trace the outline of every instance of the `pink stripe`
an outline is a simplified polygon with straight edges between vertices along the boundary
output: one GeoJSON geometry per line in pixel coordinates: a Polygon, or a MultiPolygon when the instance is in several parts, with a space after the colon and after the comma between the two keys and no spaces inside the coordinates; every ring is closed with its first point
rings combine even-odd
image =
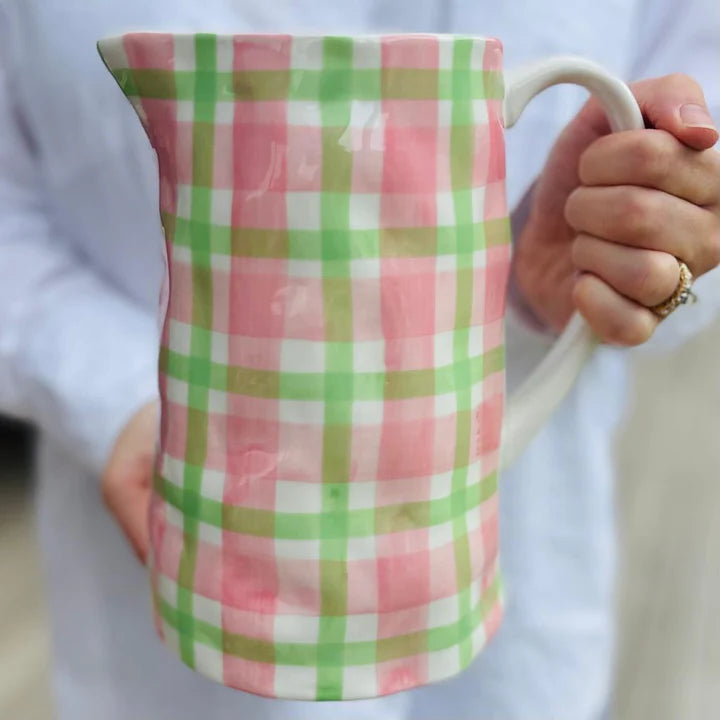
{"type": "Polygon", "coordinates": [[[404,503],[423,502],[430,496],[431,482],[429,477],[423,478],[407,478],[387,480],[377,483],[375,494],[375,506],[380,507],[404,503]]]}
{"type": "MultiPolygon", "coordinates": [[[[287,190],[287,137],[285,103],[237,102],[235,106],[228,158],[227,180],[233,191],[230,222],[233,228],[283,229],[287,227],[285,194],[287,190]]],[[[281,343],[267,338],[282,338],[286,307],[287,263],[282,260],[245,259],[232,255],[229,283],[230,311],[227,326],[231,336],[228,349],[230,364],[267,370],[279,370],[281,343]]],[[[228,472],[223,499],[227,505],[273,510],[275,500],[280,434],[276,403],[234,398],[228,404],[226,456],[228,472]]],[[[274,556],[274,539],[239,535],[227,530],[222,533],[222,582],[223,627],[225,631],[272,638],[272,621],[278,610],[278,597],[281,591],[279,562],[274,556]]],[[[291,40],[288,35],[249,38],[235,38],[233,42],[233,70],[277,70],[289,67],[291,40]]],[[[224,656],[224,680],[229,685],[270,696],[274,695],[275,670],[273,666],[224,656]]]]}
{"type": "Polygon", "coordinates": [[[377,613],[379,609],[379,592],[378,588],[379,578],[376,559],[368,560],[349,560],[346,565],[347,571],[347,614],[377,613]]]}
{"type": "Polygon", "coordinates": [[[399,611],[381,614],[379,618],[378,629],[378,639],[390,638],[417,632],[421,632],[428,627],[428,606],[424,604],[404,609],[399,611]]]}
{"type": "Polygon", "coordinates": [[[488,114],[488,133],[487,156],[488,171],[487,178],[487,182],[494,182],[504,180],[506,176],[506,165],[502,101],[498,100],[487,100],[488,114]]]}
{"type": "Polygon", "coordinates": [[[432,136],[420,135],[420,137],[435,137],[434,133],[437,131],[437,119],[438,107],[437,100],[397,100],[387,99],[382,101],[382,109],[384,121],[398,131],[402,128],[403,132],[408,132],[410,127],[422,127],[431,128],[432,136]]]}
{"type": "Polygon", "coordinates": [[[379,695],[385,695],[409,689],[428,682],[428,658],[427,653],[406,658],[379,663],[377,667],[377,683],[379,695]]]}
{"type": "Polygon", "coordinates": [[[225,632],[268,641],[272,641],[273,637],[275,618],[274,614],[241,609],[225,605],[222,609],[222,626],[225,632]]]}
{"type": "Polygon", "coordinates": [[[287,614],[317,616],[321,615],[320,566],[318,560],[308,560],[280,558],[276,561],[277,573],[277,598],[274,612],[279,615],[287,614]]]}
{"type": "Polygon", "coordinates": [[[221,596],[223,605],[254,612],[274,615],[277,611],[278,582],[277,573],[277,561],[271,557],[254,555],[250,553],[242,555],[230,552],[226,547],[228,537],[223,537],[222,577],[221,596]]]}
{"type": "Polygon", "coordinates": [[[228,410],[228,415],[236,419],[245,419],[250,421],[269,422],[276,422],[277,416],[277,400],[266,398],[259,398],[243,395],[230,394],[227,396],[228,410]]]}
{"type": "Polygon", "coordinates": [[[410,37],[403,35],[384,35],[381,40],[381,48],[382,68],[436,69],[439,64],[439,43],[437,38],[430,35],[426,35],[419,37],[410,37]]]}
{"type": "Polygon", "coordinates": [[[171,253],[169,259],[170,276],[169,299],[167,318],[181,321],[187,324],[192,324],[193,291],[192,270],[190,264],[174,259],[174,253],[171,253]]]}
{"type": "Polygon", "coordinates": [[[277,462],[279,431],[279,424],[277,420],[264,420],[229,416],[227,420],[227,437],[226,452],[228,473],[223,500],[226,505],[252,507],[271,510],[275,503],[275,482],[277,478],[277,462]]]}
{"type": "Polygon", "coordinates": [[[489,248],[486,252],[485,284],[484,293],[484,324],[490,323],[504,319],[506,305],[507,287],[510,269],[510,249],[508,245],[489,248]]]}
{"type": "MultiPolygon", "coordinates": [[[[504,317],[486,324],[483,329],[483,350],[486,352],[502,345],[504,340],[504,317]]],[[[484,383],[485,383],[484,388],[487,392],[487,378],[485,378],[484,383]]]]}
{"type": "MultiPolygon", "coordinates": [[[[282,344],[282,338],[266,337],[256,337],[233,333],[228,336],[229,366],[234,367],[276,371],[280,370],[280,360],[282,344]]],[[[230,400],[235,399],[231,395],[230,400]]]]}
{"type": "MultiPolygon", "coordinates": [[[[165,526],[160,543],[156,553],[155,558],[157,573],[165,576],[177,582],[180,559],[184,546],[184,538],[182,529],[168,522],[165,526]]],[[[173,602],[174,598],[167,598],[168,602],[173,602]]]]}
{"type": "Polygon", "coordinates": [[[225,471],[228,460],[228,455],[226,451],[228,432],[229,432],[227,415],[223,413],[209,412],[207,416],[206,450],[205,457],[204,466],[209,469],[217,471],[225,471]]]}
{"type": "Polygon", "coordinates": [[[503,46],[501,41],[496,38],[488,38],[486,41],[485,50],[483,60],[483,70],[488,71],[501,71],[503,63],[503,46]]]}
{"type": "Polygon", "coordinates": [[[309,191],[320,192],[322,188],[322,129],[318,127],[287,126],[287,148],[286,163],[287,187],[289,191],[309,191]]]}
{"type": "Polygon", "coordinates": [[[429,571],[430,585],[430,600],[436,600],[456,595],[458,585],[457,581],[454,543],[451,539],[447,544],[431,550],[429,571]]]}
{"type": "Polygon", "coordinates": [[[233,41],[234,49],[233,69],[237,71],[246,70],[283,70],[290,67],[292,36],[288,35],[275,34],[261,35],[263,34],[236,36],[233,41]]]}
{"type": "Polygon", "coordinates": [[[184,459],[187,445],[187,409],[183,406],[177,404],[165,399],[163,406],[163,413],[166,420],[163,424],[161,439],[162,448],[167,454],[176,459],[184,459]]]}
{"type": "Polygon", "coordinates": [[[423,477],[429,475],[433,468],[433,452],[435,432],[435,419],[431,415],[395,422],[383,422],[378,469],[378,480],[408,477],[423,477]]]}
{"type": "Polygon", "coordinates": [[[222,551],[220,547],[198,540],[195,569],[193,580],[195,592],[207,598],[217,601],[222,601],[222,551]]]}
{"type": "Polygon", "coordinates": [[[508,214],[505,185],[504,179],[499,179],[488,183],[485,188],[484,215],[484,220],[506,218],[508,214]]]}
{"type": "Polygon", "coordinates": [[[161,69],[170,71],[174,69],[174,35],[170,34],[150,33],[131,33],[124,36],[123,43],[129,66],[134,69],[161,69]]]}
{"type": "Polygon", "coordinates": [[[432,471],[436,474],[450,472],[455,467],[455,444],[454,439],[456,436],[457,416],[455,412],[449,415],[437,417],[435,420],[435,435],[434,442],[432,471]]]}
{"type": "Polygon", "coordinates": [[[420,336],[430,336],[434,334],[436,275],[434,270],[435,258],[406,259],[384,258],[381,262],[381,296],[382,328],[383,336],[388,339],[401,339],[420,336]]]}
{"type": "Polygon", "coordinates": [[[305,425],[286,422],[281,424],[279,446],[282,450],[277,457],[277,476],[283,480],[313,482],[322,482],[323,432],[323,425],[305,425]]]}
{"type": "Polygon", "coordinates": [[[499,449],[495,449],[495,450],[487,452],[482,458],[481,470],[484,476],[486,476],[493,472],[497,471],[499,467],[499,449]]]}
{"type": "Polygon", "coordinates": [[[385,355],[386,371],[400,371],[420,369],[432,369],[433,365],[434,343],[432,333],[415,337],[399,338],[387,338],[385,348],[385,355]]]}
{"type": "Polygon", "coordinates": [[[499,448],[500,442],[502,422],[502,417],[504,406],[504,399],[502,395],[495,395],[485,399],[479,409],[478,424],[478,437],[480,453],[484,454],[488,452],[499,448]]]}
{"type": "Polygon", "coordinates": [[[476,578],[482,576],[484,581],[494,573],[499,553],[499,502],[497,494],[487,499],[481,506],[479,510],[481,514],[480,537],[477,544],[482,550],[482,564],[479,569],[479,574],[473,576],[476,578]]]}
{"type": "Polygon", "coordinates": [[[256,662],[228,655],[223,655],[223,683],[227,686],[269,697],[275,697],[275,666],[267,663],[256,662]]]}
{"type": "MultiPolygon", "coordinates": [[[[397,126],[392,124],[393,118],[385,117],[385,152],[382,193],[433,194],[436,189],[437,157],[435,151],[437,144],[437,102],[432,102],[433,111],[430,117],[435,119],[432,127],[397,126]]],[[[432,225],[434,197],[427,197],[427,210],[418,216],[417,225],[432,225]],[[420,222],[419,218],[427,219],[427,223],[420,222]]],[[[392,198],[383,197],[384,201],[391,202],[392,198]]],[[[392,223],[402,227],[402,222],[392,223]]],[[[385,226],[393,226],[388,221],[385,226]]]]}
{"type": "Polygon", "coordinates": [[[422,543],[426,547],[421,550],[413,552],[406,551],[404,540],[405,533],[381,536],[375,541],[383,552],[379,552],[377,560],[378,590],[378,613],[382,614],[421,605],[427,605],[431,599],[430,572],[430,558],[431,552],[427,550],[427,530],[415,531],[415,535],[424,535],[422,543]]]}

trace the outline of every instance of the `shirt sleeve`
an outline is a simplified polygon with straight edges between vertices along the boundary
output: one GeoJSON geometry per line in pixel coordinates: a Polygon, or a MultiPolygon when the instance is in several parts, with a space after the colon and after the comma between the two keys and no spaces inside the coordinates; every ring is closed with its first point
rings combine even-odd
{"type": "MultiPolygon", "coordinates": [[[[692,75],[703,88],[708,106],[716,123],[720,126],[720,4],[715,0],[644,0],[638,4],[636,42],[628,73],[629,80],[657,77],[678,72],[692,75]]],[[[665,352],[680,346],[696,334],[707,328],[720,317],[720,270],[716,269],[699,279],[694,287],[699,303],[680,308],[662,323],[651,340],[638,348],[637,352],[665,352]]]]}
{"type": "Polygon", "coordinates": [[[38,159],[14,95],[12,60],[7,53],[0,12],[0,412],[31,420],[93,471],[100,472],[121,428],[138,408],[157,396],[157,363],[158,319],[118,292],[91,269],[51,227],[43,202],[41,175],[38,159]]]}

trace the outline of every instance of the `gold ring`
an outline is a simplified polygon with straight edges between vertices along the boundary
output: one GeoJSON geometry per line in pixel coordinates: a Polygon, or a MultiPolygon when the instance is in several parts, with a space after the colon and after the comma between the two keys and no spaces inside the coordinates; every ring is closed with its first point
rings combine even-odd
{"type": "Polygon", "coordinates": [[[694,279],[690,270],[684,262],[678,259],[678,263],[680,274],[678,285],[672,295],[666,300],[650,308],[659,317],[664,318],[669,315],[681,305],[685,304],[689,301],[695,302],[697,298],[691,290],[694,279]]]}

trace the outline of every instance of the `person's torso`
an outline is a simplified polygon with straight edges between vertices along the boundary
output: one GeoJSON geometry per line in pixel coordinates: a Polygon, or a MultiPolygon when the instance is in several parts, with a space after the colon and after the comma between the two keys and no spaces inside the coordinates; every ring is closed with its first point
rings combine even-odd
{"type": "MultiPolygon", "coordinates": [[[[592,58],[618,74],[624,75],[637,4],[628,0],[612,0],[600,8],[590,0],[573,4],[518,0],[512,3],[382,0],[335,3],[289,0],[255,3],[226,0],[169,0],[84,3],[77,1],[17,0],[7,3],[19,31],[20,110],[41,162],[50,219],[60,241],[68,243],[122,290],[154,311],[163,267],[155,158],[136,117],[97,55],[95,40],[127,30],[290,31],[366,32],[388,30],[453,32],[498,36],[504,41],[506,69],[545,55],[574,53],[592,58]]],[[[546,432],[555,438],[546,451],[534,451],[504,479],[506,576],[528,578],[524,615],[530,625],[546,623],[549,616],[566,616],[568,608],[542,603],[543,573],[563,542],[573,544],[574,558],[544,574],[560,584],[578,573],[576,565],[591,566],[607,540],[607,458],[601,458],[592,474],[575,483],[584,461],[576,451],[599,435],[604,437],[593,451],[602,456],[621,400],[614,359],[603,353],[599,359],[601,372],[589,372],[546,432]],[[578,411],[594,405],[594,399],[604,403],[584,425],[572,422],[578,411]],[[556,472],[538,472],[538,466],[555,461],[562,452],[570,453],[556,472]],[[554,512],[546,512],[556,491],[563,494],[554,512]],[[573,431],[576,441],[564,447],[561,435],[573,431]],[[536,541],[553,524],[558,533],[546,533],[546,544],[536,541]],[[533,522],[523,523],[520,517],[530,509],[533,522]],[[612,384],[617,392],[607,393],[601,388],[612,384]],[[543,477],[520,477],[529,472],[543,477]]],[[[136,578],[127,568],[110,569],[97,531],[86,529],[76,507],[57,503],[66,494],[70,468],[64,476],[45,483],[45,507],[57,510],[44,516],[49,550],[60,575],[65,567],[96,569],[104,593],[87,592],[88,616],[96,611],[98,629],[125,599],[110,589],[110,576],[129,587],[136,578]],[[78,528],[77,542],[64,546],[49,540],[64,527],[78,528]],[[77,512],[77,524],[67,513],[77,512]]],[[[584,100],[584,91],[566,87],[554,89],[531,103],[516,129],[508,134],[508,183],[510,204],[514,204],[539,170],[554,138],[584,100]]],[[[585,608],[604,614],[609,570],[603,565],[590,572],[577,594],[585,608]]],[[[77,601],[63,595],[57,617],[61,622],[77,616],[77,601]]],[[[546,677],[561,678],[549,659],[546,677]]],[[[71,658],[72,641],[57,650],[71,658]]],[[[567,681],[577,679],[567,667],[567,681]]]]}

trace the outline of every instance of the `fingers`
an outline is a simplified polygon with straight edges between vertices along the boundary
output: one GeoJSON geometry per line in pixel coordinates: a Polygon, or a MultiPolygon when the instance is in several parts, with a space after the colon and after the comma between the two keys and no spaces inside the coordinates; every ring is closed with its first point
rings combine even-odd
{"type": "Polygon", "coordinates": [[[611,344],[623,346],[634,346],[646,342],[652,335],[660,320],[650,310],[624,297],[596,276],[586,273],[578,278],[573,291],[573,300],[580,313],[586,320],[595,334],[601,341],[611,344]]]}
{"type": "Polygon", "coordinates": [[[673,294],[679,282],[679,267],[676,259],[672,255],[662,252],[633,248],[586,235],[579,235],[574,242],[572,254],[575,267],[582,271],[589,272],[600,278],[620,294],[646,307],[651,307],[663,302],[673,294]]]}
{"type": "Polygon", "coordinates": [[[568,224],[578,232],[629,246],[668,253],[686,262],[694,276],[698,277],[716,266],[720,255],[720,219],[717,214],[666,193],[635,186],[614,186],[610,187],[580,187],[571,194],[566,204],[565,215],[568,224]]]}
{"type": "Polygon", "coordinates": [[[720,204],[720,153],[713,149],[698,152],[683,145],[666,131],[652,130],[642,130],[618,133],[602,137],[593,143],[580,157],[579,174],[582,183],[587,186],[633,185],[660,190],[700,206],[715,206],[720,204]]]}
{"type": "Polygon", "coordinates": [[[107,477],[103,483],[103,498],[106,505],[132,546],[133,550],[143,564],[147,561],[149,538],[148,517],[151,493],[149,484],[129,482],[123,477],[107,477]]]}
{"type": "Polygon", "coordinates": [[[708,111],[702,90],[692,77],[676,74],[632,84],[631,88],[643,112],[648,130],[609,134],[610,127],[598,101],[590,99],[574,121],[592,139],[580,157],[577,179],[582,184],[571,192],[565,205],[565,220],[577,234],[572,253],[573,266],[581,272],[573,288],[573,301],[600,340],[619,345],[636,345],[650,338],[660,319],[648,308],[668,299],[678,286],[679,272],[676,258],[685,261],[696,278],[715,267],[720,259],[720,155],[712,147],[720,137],[708,111]]]}
{"type": "Polygon", "coordinates": [[[130,419],[120,433],[113,448],[102,478],[102,494],[106,505],[126,536],[140,560],[145,563],[147,559],[149,544],[149,511],[155,441],[157,434],[158,404],[152,400],[139,409],[130,419]]]}

